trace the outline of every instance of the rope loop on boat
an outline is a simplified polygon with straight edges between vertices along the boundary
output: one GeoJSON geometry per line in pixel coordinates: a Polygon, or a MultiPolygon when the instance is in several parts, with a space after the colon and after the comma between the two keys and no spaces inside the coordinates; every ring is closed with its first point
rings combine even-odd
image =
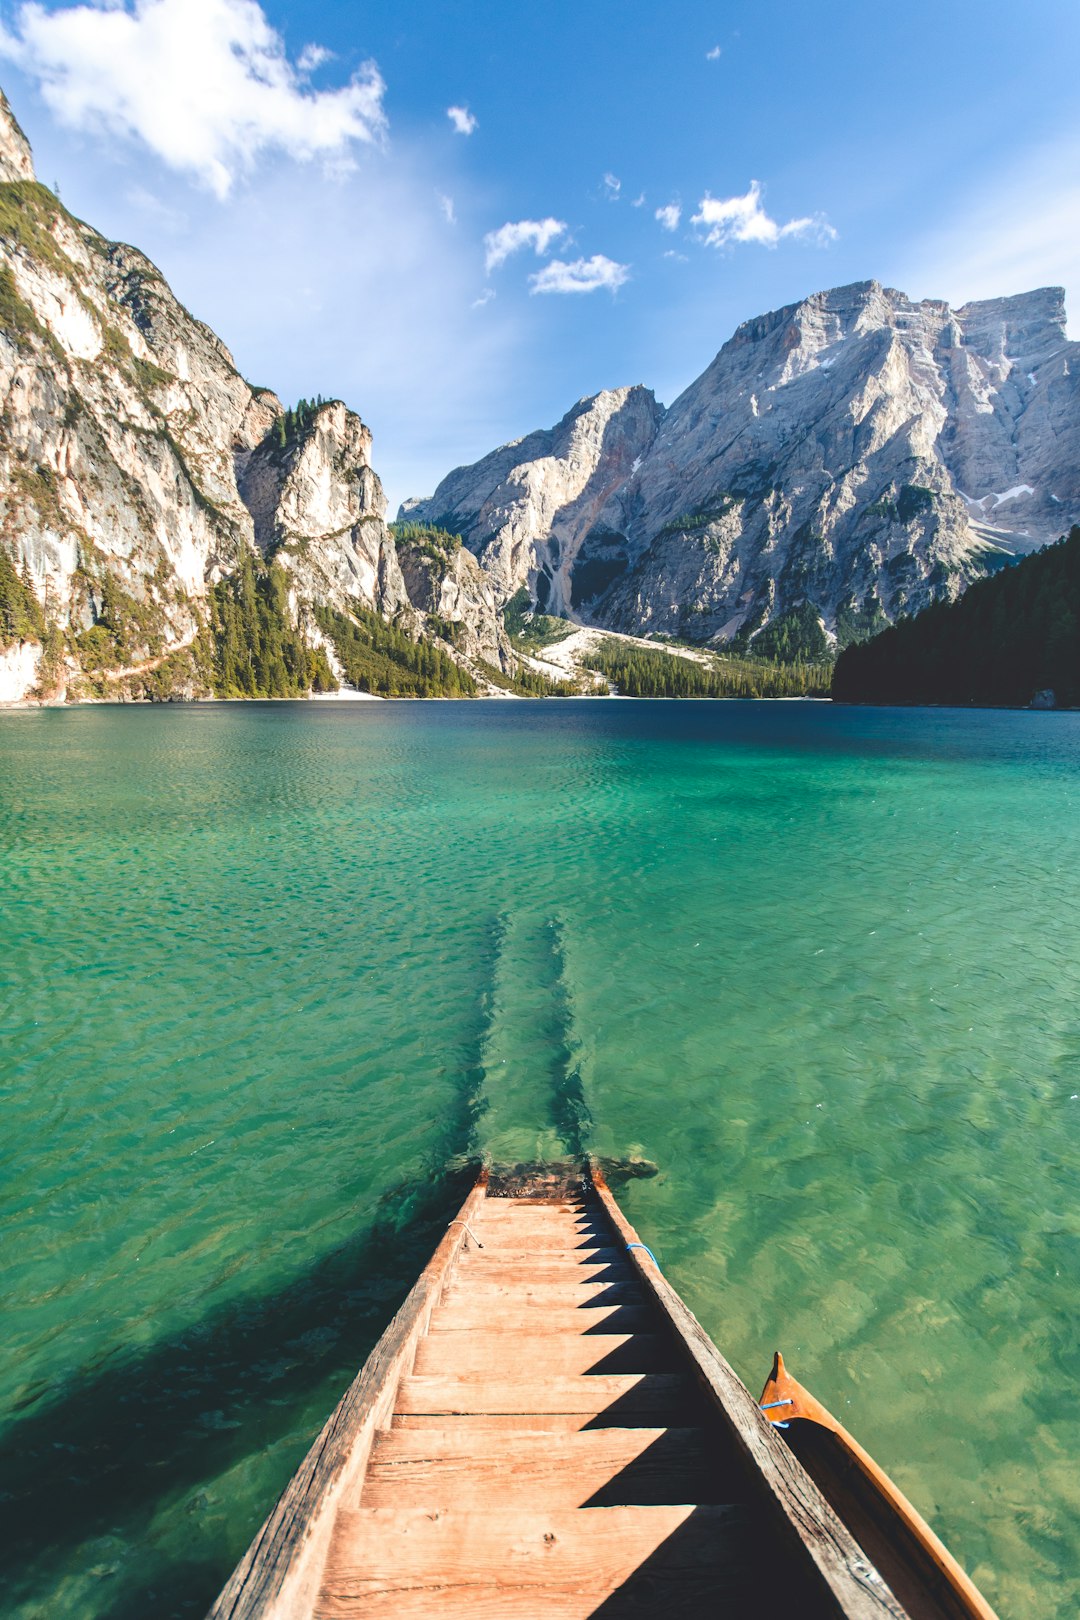
{"type": "Polygon", "coordinates": [[[464,1229],[467,1236],[476,1244],[477,1248],[482,1250],[485,1247],[472,1231],[467,1222],[460,1218],[456,1218],[449,1223],[449,1227],[460,1224],[464,1229]]]}
{"type": "Polygon", "coordinates": [[[657,1260],[648,1246],[640,1242],[632,1242],[625,1245],[627,1251],[637,1248],[644,1251],[659,1271],[661,1269],[657,1260]]]}
{"type": "MultiPolygon", "coordinates": [[[[793,1398],[786,1398],[764,1403],[759,1403],[759,1409],[766,1412],[777,1407],[790,1406],[794,1404],[793,1398]]],[[[770,1424],[776,1428],[785,1429],[789,1427],[789,1423],[778,1419],[769,1419],[770,1424]]]]}

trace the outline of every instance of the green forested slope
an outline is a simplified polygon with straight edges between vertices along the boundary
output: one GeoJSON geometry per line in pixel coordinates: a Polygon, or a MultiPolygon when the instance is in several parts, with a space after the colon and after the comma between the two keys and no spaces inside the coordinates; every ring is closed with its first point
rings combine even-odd
{"type": "Polygon", "coordinates": [[[635,697],[749,698],[827,696],[829,688],[829,666],[817,664],[777,664],[745,658],[717,658],[709,665],[659,649],[651,651],[622,640],[606,639],[582,658],[585,665],[603,675],[622,696],[635,697]]]}
{"type": "Polygon", "coordinates": [[[1024,706],[1038,693],[1052,689],[1057,706],[1080,706],[1080,528],[1074,528],[1068,537],[987,580],[973,584],[957,602],[935,604],[864,643],[848,647],[837,661],[832,688],[833,699],[846,702],[1024,706]]]}

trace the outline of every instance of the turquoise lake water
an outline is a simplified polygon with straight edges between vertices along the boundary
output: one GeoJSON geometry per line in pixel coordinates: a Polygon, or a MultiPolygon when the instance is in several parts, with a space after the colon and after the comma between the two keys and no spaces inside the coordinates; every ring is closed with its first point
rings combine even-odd
{"type": "Polygon", "coordinates": [[[619,1194],[644,1240],[756,1394],[776,1348],[888,1468],[1010,1620],[1080,1610],[1080,1331],[1080,715],[843,709],[825,704],[550,702],[543,703],[244,705],[0,714],[0,1182],[6,1298],[0,1348],[4,1617],[199,1617],[454,1213],[467,1155],[643,1154],[661,1171],[619,1194]]]}

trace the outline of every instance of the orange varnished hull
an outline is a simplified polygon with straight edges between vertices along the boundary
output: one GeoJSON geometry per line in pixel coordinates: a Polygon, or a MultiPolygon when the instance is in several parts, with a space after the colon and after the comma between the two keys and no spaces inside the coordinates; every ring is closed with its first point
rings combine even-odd
{"type": "Polygon", "coordinates": [[[887,1580],[913,1620],[998,1620],[993,1609],[918,1511],[868,1453],[815,1397],[790,1375],[778,1351],[761,1397],[762,1406],[773,1423],[790,1425],[781,1431],[800,1461],[887,1580]]]}

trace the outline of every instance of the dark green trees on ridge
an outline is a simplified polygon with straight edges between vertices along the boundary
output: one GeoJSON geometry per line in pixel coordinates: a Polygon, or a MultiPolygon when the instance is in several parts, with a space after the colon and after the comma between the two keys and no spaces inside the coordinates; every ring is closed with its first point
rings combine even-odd
{"type": "Polygon", "coordinates": [[[865,642],[846,648],[837,662],[831,695],[838,701],[874,703],[1027,706],[1038,692],[1052,690],[1058,707],[1080,706],[1080,528],[1074,528],[1067,538],[972,586],[955,602],[934,604],[865,642]]]}

